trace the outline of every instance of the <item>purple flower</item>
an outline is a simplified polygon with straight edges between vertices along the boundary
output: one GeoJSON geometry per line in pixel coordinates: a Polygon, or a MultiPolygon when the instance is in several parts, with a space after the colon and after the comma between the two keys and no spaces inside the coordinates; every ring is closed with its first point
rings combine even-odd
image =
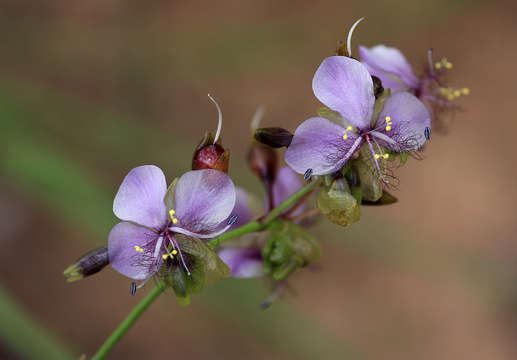
{"type": "Polygon", "coordinates": [[[180,249],[174,235],[181,234],[198,238],[213,238],[229,228],[223,221],[229,217],[235,204],[235,188],[230,178],[225,173],[214,170],[204,170],[190,171],[182,175],[177,182],[173,194],[168,194],[165,176],[157,166],[148,165],[135,168],[125,177],[114,200],[113,210],[116,216],[123,221],[114,226],[109,235],[108,246],[110,263],[119,273],[136,280],[147,279],[157,272],[166,260],[179,256],[182,264],[187,269],[180,249]],[[165,200],[167,194],[167,205],[165,200]]]}
{"type": "Polygon", "coordinates": [[[469,88],[464,88],[454,89],[444,85],[443,78],[445,71],[453,68],[453,64],[445,58],[437,62],[433,62],[432,57],[432,50],[429,50],[428,57],[428,65],[426,70],[420,78],[415,75],[411,66],[404,55],[398,49],[382,45],[379,45],[368,48],[360,45],[359,50],[361,61],[367,68],[371,75],[378,77],[385,88],[389,88],[393,91],[409,91],[419,98],[442,107],[452,107],[451,101],[461,96],[469,94],[469,88]]]}
{"type": "Polygon", "coordinates": [[[315,117],[304,121],[296,130],[292,141],[285,154],[285,160],[292,169],[298,173],[303,174],[310,168],[315,175],[323,175],[333,173],[341,169],[363,143],[367,144],[374,159],[379,173],[382,178],[378,160],[387,159],[390,155],[384,152],[383,148],[396,152],[412,151],[420,148],[426,141],[425,133],[430,124],[430,115],[423,103],[414,96],[406,92],[399,92],[387,98],[380,113],[373,119],[375,99],[372,78],[366,67],[354,59],[342,56],[333,56],[325,59],[316,72],[313,79],[313,90],[316,97],[329,108],[339,113],[343,119],[339,125],[325,118],[315,117]]]}
{"type": "MultiPolygon", "coordinates": [[[[242,239],[234,246],[223,247],[218,253],[219,257],[230,267],[232,277],[241,278],[257,277],[263,275],[263,263],[260,249],[255,238],[249,239],[242,239]]],[[[296,191],[302,187],[302,183],[298,176],[288,167],[282,167],[278,171],[272,187],[273,195],[274,207],[280,204],[296,191]]],[[[252,212],[250,202],[250,196],[245,190],[236,187],[236,201],[233,213],[238,215],[237,221],[231,228],[242,226],[252,220],[252,212]]],[[[295,208],[287,209],[285,213],[289,213],[289,217],[295,217],[305,211],[305,204],[303,203],[295,208]]],[[[267,206],[267,199],[265,199],[265,206],[267,206]]]]}

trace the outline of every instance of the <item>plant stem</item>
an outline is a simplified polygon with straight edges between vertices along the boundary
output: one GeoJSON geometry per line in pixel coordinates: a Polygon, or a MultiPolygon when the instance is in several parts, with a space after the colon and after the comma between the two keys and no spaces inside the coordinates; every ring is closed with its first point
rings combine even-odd
{"type": "MultiPolygon", "coordinates": [[[[287,209],[315,189],[322,181],[324,177],[320,177],[300,189],[266,215],[263,219],[252,221],[231,231],[229,231],[209,241],[207,245],[212,248],[226,241],[243,235],[248,233],[260,231],[264,229],[287,209]]],[[[141,315],[166,288],[161,282],[139,303],[114,331],[92,358],[92,360],[101,360],[105,358],[120,339],[124,336],[127,331],[141,315]]]]}
{"type": "Polygon", "coordinates": [[[269,224],[300,199],[307,195],[323,182],[323,176],[317,179],[306,185],[290,196],[283,202],[269,212],[263,219],[250,222],[233,230],[226,232],[219,236],[209,241],[207,245],[212,248],[228,240],[248,233],[260,231],[266,228],[269,224]]]}
{"type": "Polygon", "coordinates": [[[103,360],[109,353],[117,342],[124,336],[127,331],[140,316],[158,297],[165,289],[165,287],[161,282],[142,300],[120,324],[113,332],[92,358],[92,360],[103,360]]]}

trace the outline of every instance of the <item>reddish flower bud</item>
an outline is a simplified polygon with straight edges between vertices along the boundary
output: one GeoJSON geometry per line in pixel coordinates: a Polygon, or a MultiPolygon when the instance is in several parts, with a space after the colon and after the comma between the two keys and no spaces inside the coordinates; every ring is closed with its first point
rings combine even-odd
{"type": "Polygon", "coordinates": [[[274,180],[278,161],[276,152],[272,148],[252,140],[248,154],[248,163],[251,169],[262,181],[266,185],[266,189],[267,188],[272,185],[274,180]]]}
{"type": "Polygon", "coordinates": [[[225,150],[219,143],[213,143],[213,137],[211,133],[207,132],[200,143],[195,150],[192,162],[192,170],[209,169],[218,170],[227,173],[229,166],[229,150],[225,150]]]}

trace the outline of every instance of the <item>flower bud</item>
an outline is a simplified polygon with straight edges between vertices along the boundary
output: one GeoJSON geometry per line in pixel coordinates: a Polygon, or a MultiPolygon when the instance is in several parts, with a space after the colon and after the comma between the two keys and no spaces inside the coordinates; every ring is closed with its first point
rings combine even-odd
{"type": "Polygon", "coordinates": [[[271,234],[263,248],[262,252],[262,256],[264,263],[264,273],[271,276],[276,280],[282,280],[288,277],[297,268],[305,266],[309,263],[319,260],[321,253],[319,245],[315,238],[311,235],[303,228],[289,221],[279,221],[271,226],[271,234]]]}
{"type": "Polygon", "coordinates": [[[211,169],[218,170],[227,173],[229,166],[229,151],[224,149],[219,143],[214,143],[214,138],[210,132],[207,132],[195,150],[192,162],[192,170],[211,169]]]}
{"type": "Polygon", "coordinates": [[[275,179],[275,175],[276,173],[278,160],[276,152],[272,148],[262,144],[253,140],[248,153],[248,163],[251,169],[256,176],[259,177],[268,189],[272,185],[275,179]]]}
{"type": "Polygon", "coordinates": [[[372,76],[372,78],[374,89],[374,95],[376,99],[384,92],[384,88],[383,88],[381,80],[377,77],[376,76],[372,76]]]}
{"type": "Polygon", "coordinates": [[[278,127],[272,127],[268,128],[260,128],[254,131],[254,139],[263,144],[267,145],[271,147],[276,148],[288,147],[292,141],[293,135],[288,130],[278,127]]]}
{"type": "Polygon", "coordinates": [[[100,271],[109,264],[108,251],[107,247],[101,247],[90,251],[84,255],[75,263],[66,268],[63,273],[66,278],[68,282],[76,281],[88,276],[92,275],[100,271]]]}

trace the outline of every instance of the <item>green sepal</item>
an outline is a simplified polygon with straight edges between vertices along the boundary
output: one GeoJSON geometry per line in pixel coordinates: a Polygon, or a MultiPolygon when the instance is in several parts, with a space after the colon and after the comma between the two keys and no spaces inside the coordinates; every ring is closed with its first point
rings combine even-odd
{"type": "MultiPolygon", "coordinates": [[[[202,241],[196,238],[193,238],[177,234],[176,237],[180,247],[184,253],[190,254],[194,258],[196,267],[202,267],[204,275],[204,280],[206,284],[211,284],[221,280],[230,276],[230,269],[218,256],[215,252],[202,241]]],[[[192,268],[190,271],[193,272],[192,268]]]]}
{"type": "MultiPolygon", "coordinates": [[[[362,146],[359,152],[359,158],[354,161],[354,168],[356,169],[362,191],[362,198],[367,201],[375,202],[382,196],[383,190],[383,185],[379,179],[379,175],[372,155],[368,147],[369,146],[362,146]]],[[[384,160],[379,160],[379,165],[383,172],[385,165],[384,160]]]]}
{"type": "Polygon", "coordinates": [[[346,179],[338,179],[328,188],[322,188],[319,192],[317,198],[317,205],[322,214],[334,223],[345,227],[357,222],[360,218],[360,207],[357,200],[352,193],[346,179]]]}
{"type": "Polygon", "coordinates": [[[374,202],[368,201],[363,199],[362,204],[363,205],[379,206],[382,205],[389,205],[397,202],[398,200],[396,197],[386,191],[384,191],[382,195],[378,200],[374,202]]]}
{"type": "Polygon", "coordinates": [[[166,194],[164,198],[164,202],[168,211],[172,209],[174,209],[175,203],[175,192],[176,186],[179,180],[179,178],[175,178],[171,183],[168,188],[166,194]]]}
{"type": "Polygon", "coordinates": [[[179,257],[179,253],[173,260],[167,258],[157,275],[163,280],[165,285],[172,288],[181,305],[188,305],[190,302],[190,295],[201,292],[207,284],[210,284],[230,276],[230,270],[226,264],[220,259],[214,251],[207,246],[201,240],[178,234],[175,234],[176,238],[190,273],[188,275],[179,257]]]}
{"type": "Polygon", "coordinates": [[[375,102],[371,125],[372,129],[375,128],[375,125],[379,115],[383,108],[385,102],[389,97],[391,95],[391,91],[388,87],[388,89],[384,89],[383,93],[377,98],[375,102]]]}
{"type": "Polygon", "coordinates": [[[333,122],[342,126],[346,123],[348,125],[341,115],[337,112],[330,109],[326,107],[319,107],[317,110],[317,115],[321,117],[325,118],[333,122]]]}
{"type": "Polygon", "coordinates": [[[302,227],[289,221],[276,220],[269,228],[271,233],[262,251],[262,256],[264,260],[264,273],[267,275],[272,275],[273,279],[278,280],[284,279],[292,273],[296,268],[304,266],[311,262],[318,261],[321,255],[321,250],[316,239],[311,235],[302,227]]]}

